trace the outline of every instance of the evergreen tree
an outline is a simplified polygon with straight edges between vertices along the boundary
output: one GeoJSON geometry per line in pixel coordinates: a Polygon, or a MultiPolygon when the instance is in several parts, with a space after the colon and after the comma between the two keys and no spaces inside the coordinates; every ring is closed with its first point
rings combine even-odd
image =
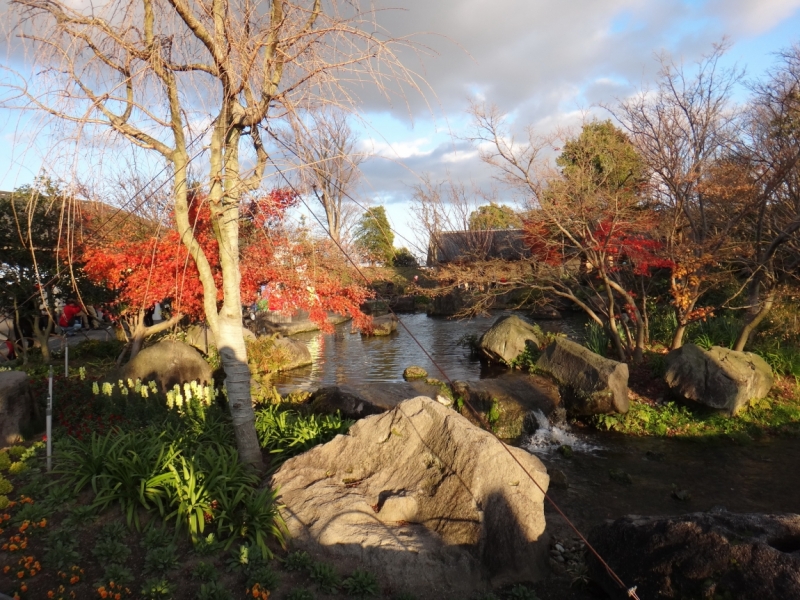
{"type": "Polygon", "coordinates": [[[367,210],[362,216],[355,231],[355,242],[358,248],[365,253],[370,261],[385,264],[391,264],[394,257],[394,251],[393,247],[394,235],[391,230],[384,206],[378,206],[367,210]]]}

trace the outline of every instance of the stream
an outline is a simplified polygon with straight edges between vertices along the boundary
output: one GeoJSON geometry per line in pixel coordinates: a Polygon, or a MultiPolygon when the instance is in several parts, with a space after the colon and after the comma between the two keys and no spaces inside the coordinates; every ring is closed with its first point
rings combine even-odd
{"type": "MultiPolygon", "coordinates": [[[[583,530],[605,519],[630,514],[658,515],[703,511],[720,506],[739,512],[800,512],[800,438],[767,438],[740,446],[726,438],[714,439],[638,438],[572,426],[567,431],[544,427],[523,446],[538,456],[550,471],[560,470],[568,484],[551,487],[551,495],[583,530]],[[567,443],[575,449],[574,457],[566,458],[556,451],[557,446],[567,443]],[[610,475],[611,470],[628,474],[622,482],[610,475]]],[[[412,338],[411,333],[452,380],[494,377],[506,370],[487,367],[457,343],[465,336],[482,334],[503,312],[491,316],[460,321],[429,317],[424,314],[402,315],[403,324],[393,336],[367,338],[351,333],[349,323],[338,326],[333,334],[314,332],[293,336],[308,344],[314,358],[313,366],[281,374],[272,380],[280,392],[353,382],[372,383],[401,381],[404,368],[412,364],[424,367],[431,377],[445,378],[412,338]]],[[[575,316],[564,320],[539,322],[543,329],[567,334],[571,338],[581,342],[585,319],[575,316]]],[[[548,506],[548,522],[558,527],[559,520],[548,506]]]]}

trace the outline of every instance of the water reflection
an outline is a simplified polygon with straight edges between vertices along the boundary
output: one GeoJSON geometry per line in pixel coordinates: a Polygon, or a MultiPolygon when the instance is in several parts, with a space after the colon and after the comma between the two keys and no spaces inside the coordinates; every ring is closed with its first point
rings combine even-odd
{"type": "MultiPolygon", "coordinates": [[[[396,382],[402,380],[402,371],[409,365],[419,365],[426,369],[431,377],[445,378],[433,361],[452,379],[482,378],[495,376],[505,370],[489,367],[470,355],[469,350],[458,345],[459,340],[468,335],[480,336],[500,315],[511,314],[507,311],[467,320],[453,320],[428,316],[424,314],[401,315],[402,323],[398,328],[398,332],[390,336],[365,338],[357,333],[351,333],[350,323],[340,324],[332,334],[312,332],[292,336],[306,343],[310,349],[314,362],[312,366],[294,370],[274,377],[274,383],[281,393],[299,389],[314,389],[321,386],[350,383],[396,382]],[[412,334],[430,356],[428,357],[414,340],[412,334]]],[[[539,324],[544,330],[562,332],[579,340],[582,336],[584,318],[574,317],[557,321],[543,321],[539,324]]]]}

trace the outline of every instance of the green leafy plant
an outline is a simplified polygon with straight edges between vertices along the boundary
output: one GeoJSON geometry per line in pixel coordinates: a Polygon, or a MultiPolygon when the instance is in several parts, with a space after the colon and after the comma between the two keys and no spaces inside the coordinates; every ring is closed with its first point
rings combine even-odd
{"type": "Polygon", "coordinates": [[[214,533],[209,533],[207,536],[201,537],[194,543],[193,550],[198,556],[209,556],[217,553],[223,546],[220,542],[218,542],[214,533]]]}
{"type": "Polygon", "coordinates": [[[256,428],[261,446],[278,455],[280,460],[284,460],[309,449],[314,446],[332,440],[336,435],[346,433],[352,422],[341,418],[340,414],[330,415],[302,415],[294,410],[284,408],[279,405],[268,405],[259,408],[256,412],[256,428]]]}
{"type": "Polygon", "coordinates": [[[335,593],[340,585],[340,577],[332,565],[320,562],[312,565],[309,571],[310,578],[314,581],[319,590],[326,593],[335,593]]]}
{"type": "Polygon", "coordinates": [[[19,445],[15,445],[8,448],[7,451],[10,456],[18,459],[25,455],[27,450],[28,449],[24,446],[19,445]]]}
{"type": "Polygon", "coordinates": [[[538,597],[535,591],[523,585],[516,585],[509,591],[507,596],[509,600],[538,600],[538,597]]]}
{"type": "Polygon", "coordinates": [[[97,511],[90,505],[78,505],[71,510],[63,524],[69,527],[81,527],[93,521],[97,518],[97,511]]]}
{"type": "Polygon", "coordinates": [[[117,539],[111,538],[106,538],[98,541],[92,551],[92,553],[101,564],[122,564],[130,557],[130,548],[117,539]]]}
{"type": "Polygon", "coordinates": [[[124,586],[129,585],[134,581],[134,577],[129,568],[127,568],[115,563],[111,563],[105,567],[103,577],[99,583],[100,585],[109,586],[109,584],[113,582],[118,586],[124,586]]]}
{"type": "Polygon", "coordinates": [[[284,569],[288,571],[302,571],[310,569],[312,562],[311,557],[305,551],[296,551],[288,554],[283,560],[284,569]]]}
{"type": "Polygon", "coordinates": [[[376,577],[370,572],[362,570],[356,570],[353,574],[342,582],[341,586],[349,596],[357,597],[378,596],[378,582],[376,577]]]}
{"type": "Polygon", "coordinates": [[[172,532],[159,525],[152,525],[145,530],[140,542],[140,546],[147,549],[158,548],[169,546],[173,542],[174,536],[172,532]]]}
{"type": "Polygon", "coordinates": [[[5,471],[9,468],[12,462],[7,451],[0,451],[0,472],[5,471]]]}
{"type": "Polygon", "coordinates": [[[278,575],[266,565],[259,565],[248,570],[247,587],[250,589],[257,585],[263,589],[271,591],[277,588],[279,580],[278,575]]]}
{"type": "Polygon", "coordinates": [[[162,575],[171,570],[175,569],[179,563],[177,556],[177,548],[171,544],[166,546],[151,548],[145,555],[144,570],[145,574],[162,575]]]}
{"type": "Polygon", "coordinates": [[[607,355],[609,341],[609,336],[603,327],[594,321],[589,321],[585,327],[585,339],[584,344],[588,349],[596,354],[603,356],[607,355]]]}
{"type": "Polygon", "coordinates": [[[197,595],[197,600],[232,600],[232,596],[225,586],[217,582],[213,581],[201,585],[197,595]]]}
{"type": "Polygon", "coordinates": [[[44,555],[44,561],[45,565],[55,570],[63,571],[67,569],[71,566],[79,563],[81,559],[81,555],[75,548],[74,540],[66,541],[59,538],[48,545],[47,549],[44,555]]]}
{"type": "Polygon", "coordinates": [[[167,600],[172,599],[177,588],[165,578],[154,578],[146,581],[140,591],[140,594],[143,600],[167,600]]]}
{"type": "Polygon", "coordinates": [[[217,581],[219,574],[213,564],[202,561],[197,563],[192,571],[192,577],[201,582],[217,581]]]}
{"type": "Polygon", "coordinates": [[[44,519],[49,519],[52,513],[51,509],[40,503],[34,503],[32,504],[26,504],[21,508],[12,516],[11,523],[17,527],[26,521],[33,522],[39,522],[44,519]]]}
{"type": "Polygon", "coordinates": [[[13,484],[8,480],[1,476],[0,477],[0,494],[6,495],[12,492],[14,488],[13,484]]]}
{"type": "Polygon", "coordinates": [[[65,506],[70,504],[75,498],[75,493],[71,486],[65,485],[52,485],[43,501],[43,502],[53,509],[63,509],[65,506]]]}

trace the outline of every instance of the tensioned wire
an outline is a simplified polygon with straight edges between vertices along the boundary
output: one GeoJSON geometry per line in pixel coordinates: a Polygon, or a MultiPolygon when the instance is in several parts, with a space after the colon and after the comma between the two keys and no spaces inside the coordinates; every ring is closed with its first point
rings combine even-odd
{"type": "MultiPolygon", "coordinates": [[[[628,597],[639,600],[636,590],[636,586],[628,588],[622,580],[568,517],[540,484],[536,480],[530,472],[517,458],[507,445],[500,440],[491,430],[491,426],[486,420],[472,405],[467,399],[463,399],[464,403],[492,436],[499,442],[504,450],[541,492],[551,505],[585,544],[591,553],[598,559],[614,582],[627,592],[628,597]]],[[[305,199],[281,170],[279,173],[286,183],[298,197],[323,230],[343,254],[366,284],[369,285],[369,280],[358,265],[331,234],[322,221],[310,208],[305,199]]],[[[453,382],[444,370],[433,358],[427,350],[403,321],[389,306],[389,310],[416,344],[447,381],[453,386],[453,382]]],[[[339,191],[353,201],[352,197],[340,188],[339,191]]],[[[315,195],[319,198],[315,189],[315,195]]]]}

